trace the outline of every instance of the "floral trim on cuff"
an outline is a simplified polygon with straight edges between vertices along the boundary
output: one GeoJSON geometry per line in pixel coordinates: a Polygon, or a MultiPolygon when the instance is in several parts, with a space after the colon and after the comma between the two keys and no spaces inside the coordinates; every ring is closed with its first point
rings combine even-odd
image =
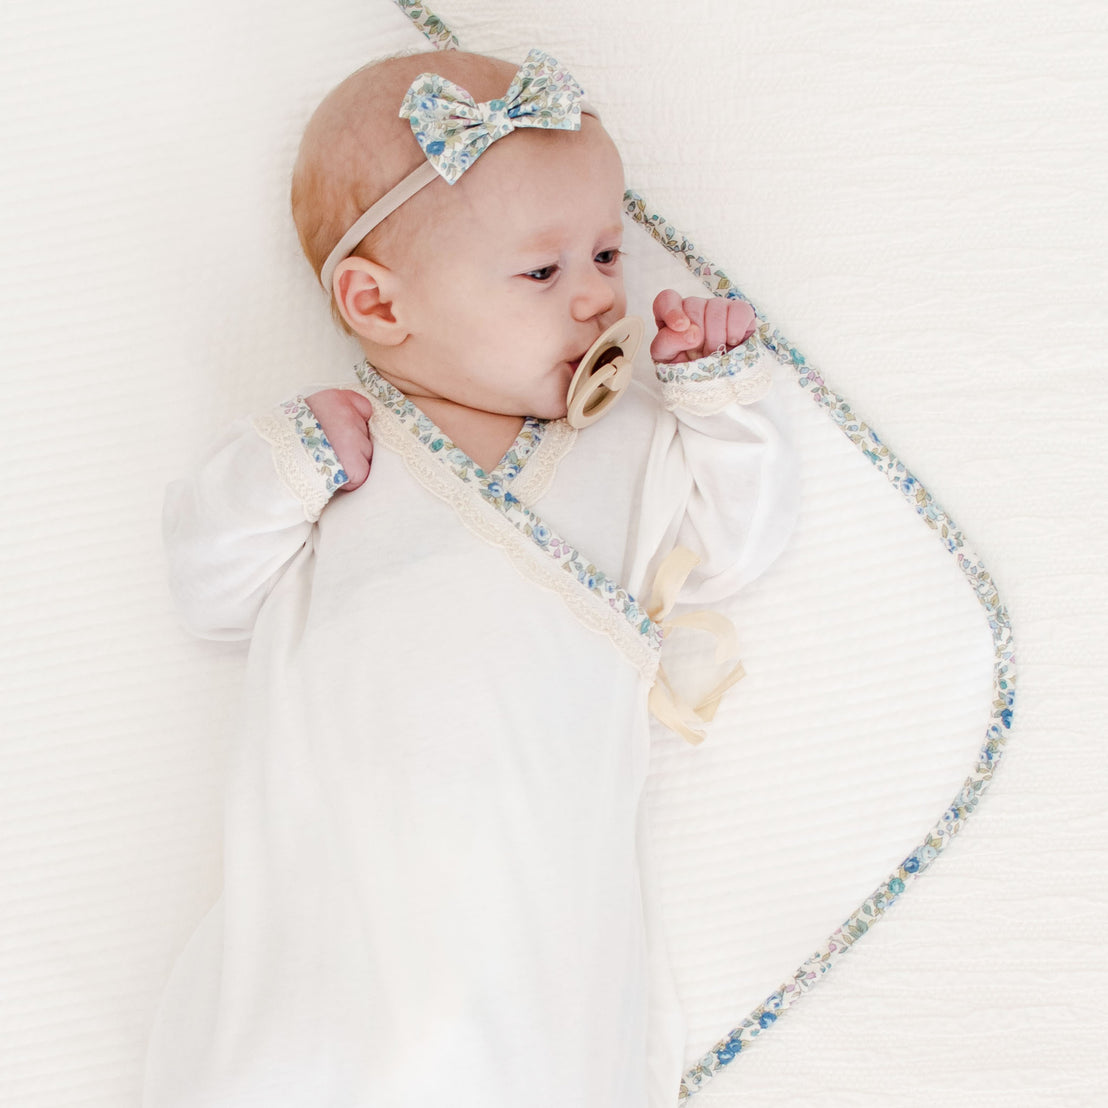
{"type": "Polygon", "coordinates": [[[270,447],[275,470],[287,489],[302,503],[306,521],[316,522],[336,490],[349,481],[332,447],[303,397],[297,396],[252,419],[253,428],[270,447]]]}
{"type": "Polygon", "coordinates": [[[667,409],[683,408],[701,416],[715,414],[733,403],[750,404],[762,398],[770,388],[775,360],[766,342],[769,326],[763,322],[743,344],[692,361],[675,363],[655,363],[655,370],[662,387],[663,401],[667,409]]]}
{"type": "Polygon", "coordinates": [[[281,409],[292,425],[304,449],[310,456],[325,484],[326,492],[330,495],[350,481],[342,466],[334,449],[304,397],[298,396],[281,404],[281,409]]]}

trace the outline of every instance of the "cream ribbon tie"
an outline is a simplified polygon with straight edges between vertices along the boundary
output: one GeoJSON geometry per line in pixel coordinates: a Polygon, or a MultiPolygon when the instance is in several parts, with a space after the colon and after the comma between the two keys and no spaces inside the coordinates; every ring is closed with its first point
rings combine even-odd
{"type": "MultiPolygon", "coordinates": [[[[705,609],[667,618],[690,572],[700,561],[699,555],[684,547],[676,547],[663,561],[655,576],[647,613],[660,628],[664,637],[677,628],[700,630],[717,638],[715,657],[716,664],[735,658],[738,650],[737,636],[733,624],[720,613],[705,609]]],[[[696,725],[712,722],[724,693],[746,674],[741,662],[737,661],[725,677],[694,707],[674,690],[663,668],[659,666],[648,700],[648,708],[655,718],[693,745],[702,743],[707,733],[696,725]]]]}

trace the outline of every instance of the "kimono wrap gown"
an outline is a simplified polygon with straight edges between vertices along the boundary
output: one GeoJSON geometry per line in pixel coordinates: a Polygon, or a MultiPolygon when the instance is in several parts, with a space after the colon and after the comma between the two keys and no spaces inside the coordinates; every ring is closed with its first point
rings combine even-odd
{"type": "Polygon", "coordinates": [[[369,481],[354,493],[332,496],[346,478],[302,397],[230,430],[195,476],[167,490],[166,533],[174,595],[189,629],[209,638],[250,638],[245,698],[228,757],[223,892],[175,963],[147,1049],[144,1108],[673,1108],[681,1079],[685,1028],[661,934],[642,797],[650,750],[647,698],[657,670],[661,635],[640,602],[665,554],[683,544],[702,558],[679,598],[701,606],[730,594],[776,557],[794,521],[792,465],[767,392],[776,360],[757,333],[739,348],[686,364],[657,367],[662,393],[638,383],[601,421],[583,430],[530,418],[498,467],[485,474],[368,364],[347,384],[372,399],[375,452],[369,481]]]}

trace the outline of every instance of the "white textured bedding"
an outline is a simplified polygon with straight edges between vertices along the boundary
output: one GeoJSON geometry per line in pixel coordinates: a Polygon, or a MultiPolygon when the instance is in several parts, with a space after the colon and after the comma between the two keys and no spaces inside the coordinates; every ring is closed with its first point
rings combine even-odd
{"type": "MultiPolygon", "coordinates": [[[[695,241],[823,371],[950,512],[992,572],[1012,613],[1022,680],[1007,761],[965,832],[817,990],[693,1098],[703,1104],[1094,1104],[1106,1094],[1101,1004],[1106,771],[1091,741],[1103,729],[1104,511],[1099,507],[1103,334],[1105,160],[1096,140],[1107,20],[1099,3],[802,3],[612,4],[449,0],[433,6],[467,46],[516,58],[540,44],[572,68],[621,146],[630,184],[695,241]]],[[[192,642],[177,628],[164,585],[158,528],[162,489],[222,423],[356,358],[328,321],[286,215],[286,179],[301,126],[323,91],[368,57],[423,42],[389,0],[331,0],[315,4],[54,2],[6,12],[0,55],[3,380],[8,401],[3,514],[3,698],[0,749],[0,1104],[31,1108],[136,1105],[145,1032],[172,960],[218,890],[221,758],[244,656],[239,646],[192,642]]],[[[702,748],[659,736],[651,787],[670,942],[690,1024],[690,1064],[775,989],[906,855],[958,791],[975,758],[988,716],[991,646],[981,610],[941,544],[798,388],[792,394],[805,501],[795,542],[779,565],[735,603],[747,677],[730,695],[702,748]]],[[[634,228],[627,243],[646,284],[673,263],[634,228]]]]}

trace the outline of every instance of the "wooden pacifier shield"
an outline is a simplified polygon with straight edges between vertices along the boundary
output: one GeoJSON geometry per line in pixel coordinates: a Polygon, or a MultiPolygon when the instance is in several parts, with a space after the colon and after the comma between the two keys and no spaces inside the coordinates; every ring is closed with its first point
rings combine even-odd
{"type": "Polygon", "coordinates": [[[633,374],[633,361],[645,331],[643,321],[637,316],[628,316],[621,319],[605,330],[583,356],[572,378],[567,396],[567,421],[573,428],[583,428],[596,421],[617,401],[631,381],[633,374]]]}

